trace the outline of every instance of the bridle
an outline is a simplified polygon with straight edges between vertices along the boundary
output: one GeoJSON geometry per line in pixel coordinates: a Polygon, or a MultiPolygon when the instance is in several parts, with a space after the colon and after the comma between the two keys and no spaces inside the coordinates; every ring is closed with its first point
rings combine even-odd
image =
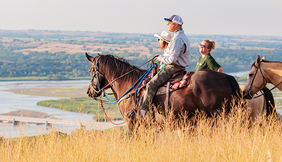
{"type": "MultiPolygon", "coordinates": [[[[93,91],[97,94],[99,94],[101,91],[102,90],[106,87],[105,86],[109,87],[109,85],[107,85],[107,82],[103,88],[100,87],[99,74],[104,78],[106,77],[100,72],[99,73],[98,61],[100,57],[101,56],[99,56],[96,61],[95,63],[95,67],[92,69],[96,69],[95,70],[93,77],[91,78],[91,82],[93,87],[93,91]],[[93,81],[95,77],[96,76],[97,83],[96,86],[93,82],[93,81]],[[98,87],[98,92],[94,87],[94,85],[97,89],[98,87]]],[[[115,125],[121,125],[125,123],[125,121],[121,123],[115,124],[117,123],[112,122],[112,121],[108,116],[106,113],[102,103],[102,100],[100,100],[100,103],[103,111],[105,115],[110,122],[115,125]]]]}
{"type": "MultiPolygon", "coordinates": [[[[97,94],[101,93],[103,91],[104,94],[103,95],[109,102],[114,103],[118,102],[120,99],[130,91],[131,91],[133,87],[135,87],[138,82],[142,83],[143,80],[149,73],[153,68],[155,66],[153,66],[143,74],[129,90],[123,94],[120,98],[113,102],[109,100],[105,94],[104,88],[105,89],[111,87],[110,84],[121,78],[135,70],[142,66],[151,60],[151,59],[138,67],[135,68],[120,76],[116,78],[111,81],[106,83],[102,89],[100,86],[99,75],[101,75],[107,81],[104,75],[99,72],[98,61],[101,56],[99,56],[96,60],[95,65],[96,66],[92,68],[95,70],[93,75],[91,79],[91,83],[93,87],[93,92],[97,94]],[[96,76],[97,83],[96,86],[93,82],[93,81],[96,76]],[[98,91],[94,88],[95,86],[98,90],[98,91]]],[[[108,117],[104,109],[102,102],[102,100],[100,100],[101,106],[105,115],[110,122],[115,125],[120,125],[125,123],[125,121],[121,123],[117,124],[113,123],[108,117]]],[[[136,90],[138,89],[137,87],[136,90]]]]}
{"type": "Polygon", "coordinates": [[[248,92],[251,98],[257,98],[265,94],[266,93],[270,92],[274,89],[280,84],[282,83],[282,81],[277,84],[272,88],[267,91],[266,92],[254,97],[252,95],[251,87],[252,87],[254,80],[258,71],[259,70],[263,78],[263,84],[264,82],[268,83],[266,78],[264,76],[261,69],[261,65],[260,62],[258,66],[254,65],[253,65],[256,69],[256,71],[253,78],[250,86],[248,92]]]}
{"type": "Polygon", "coordinates": [[[254,82],[254,80],[256,76],[258,71],[260,71],[261,74],[263,78],[263,83],[266,82],[267,84],[267,81],[262,72],[261,67],[260,65],[262,64],[257,65],[259,66],[253,65],[256,69],[256,71],[253,78],[251,82],[251,84],[248,90],[248,92],[251,98],[253,98],[251,88],[254,82]]]}
{"type": "MultiPolygon", "coordinates": [[[[101,89],[102,89],[100,86],[99,75],[101,75],[104,79],[105,77],[100,71],[99,73],[98,61],[100,57],[100,56],[96,59],[95,66],[93,69],[95,69],[94,74],[92,77],[90,82],[92,83],[93,88],[93,92],[95,92],[97,94],[101,93],[101,89]],[[96,86],[93,82],[93,81],[96,76],[97,83],[96,86]],[[98,91],[94,88],[95,86],[98,90],[98,91]]],[[[107,85],[106,83],[105,85],[107,85]]]]}
{"type": "MultiPolygon", "coordinates": [[[[105,78],[104,75],[99,72],[98,61],[101,56],[99,56],[96,61],[95,64],[95,72],[91,80],[92,86],[98,88],[98,91],[93,88],[95,93],[98,94],[102,92],[103,91],[104,93],[104,90],[112,86],[110,85],[117,80],[127,75],[132,72],[141,67],[149,62],[151,62],[156,56],[152,58],[148,61],[139,66],[134,68],[127,72],[114,79],[109,82],[106,79],[107,83],[104,85],[105,86],[101,88],[100,86],[99,79],[99,74],[104,78],[105,78]],[[94,84],[93,81],[96,75],[97,79],[96,77],[97,81],[97,85],[94,84]]],[[[147,72],[152,70],[152,68],[151,68],[148,70],[143,75],[146,73],[148,73],[145,75],[148,75],[149,72],[147,72]]],[[[134,83],[133,87],[129,88],[132,89],[135,85],[134,83]]],[[[127,93],[130,91],[128,90],[126,93],[127,93]]],[[[140,80],[136,81],[139,82],[139,81],[140,80]]]]}

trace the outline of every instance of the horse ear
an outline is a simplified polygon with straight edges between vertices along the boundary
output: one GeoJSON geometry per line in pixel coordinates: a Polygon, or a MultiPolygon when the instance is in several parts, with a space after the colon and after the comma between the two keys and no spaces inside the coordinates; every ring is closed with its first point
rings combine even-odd
{"type": "Polygon", "coordinates": [[[265,60],[265,56],[263,56],[262,60],[265,60]]]}
{"type": "Polygon", "coordinates": [[[94,61],[94,57],[91,56],[87,54],[87,51],[85,54],[87,58],[90,62],[93,62],[94,61]]]}
{"type": "Polygon", "coordinates": [[[257,64],[260,64],[261,60],[259,54],[256,61],[257,64]]]}

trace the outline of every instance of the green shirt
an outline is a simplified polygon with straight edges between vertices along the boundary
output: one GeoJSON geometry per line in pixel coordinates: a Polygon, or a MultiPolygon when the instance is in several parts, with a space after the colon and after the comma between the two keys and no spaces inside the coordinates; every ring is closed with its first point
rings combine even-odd
{"type": "Polygon", "coordinates": [[[202,56],[200,57],[197,64],[195,68],[195,71],[203,70],[204,69],[208,69],[216,71],[221,67],[209,53],[208,55],[207,55],[203,58],[202,56]]]}

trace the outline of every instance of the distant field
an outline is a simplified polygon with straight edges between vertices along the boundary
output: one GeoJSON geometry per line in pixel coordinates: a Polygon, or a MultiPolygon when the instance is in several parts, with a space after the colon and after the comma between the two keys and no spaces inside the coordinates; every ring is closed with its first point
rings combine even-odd
{"type": "MultiPolygon", "coordinates": [[[[88,70],[90,63],[85,57],[84,53],[86,52],[94,56],[98,53],[103,54],[110,54],[127,59],[133,65],[138,66],[146,62],[157,54],[161,54],[164,52],[160,48],[157,38],[153,37],[155,33],[149,34],[129,33],[94,32],[72,31],[59,31],[37,30],[0,30],[0,80],[60,80],[81,78],[89,76],[88,70]]],[[[205,39],[214,40],[216,43],[216,48],[211,54],[222,67],[224,72],[235,72],[246,71],[250,69],[250,65],[255,61],[258,55],[265,56],[267,60],[278,61],[282,61],[282,37],[268,36],[251,36],[229,35],[187,35],[191,45],[191,64],[185,69],[188,71],[194,71],[198,60],[200,56],[198,45],[205,39]]]]}
{"type": "MultiPolygon", "coordinates": [[[[138,41],[131,42],[124,44],[118,44],[92,43],[84,42],[79,45],[77,44],[61,43],[70,39],[41,39],[37,40],[30,38],[10,38],[4,37],[2,40],[2,46],[12,46],[25,47],[25,49],[17,50],[14,52],[21,52],[24,54],[28,54],[33,51],[42,52],[48,51],[49,53],[53,53],[64,52],[67,54],[86,53],[84,52],[93,53],[106,53],[119,55],[125,51],[133,53],[140,53],[139,56],[145,55],[147,56],[150,52],[146,44],[138,41]],[[20,41],[12,41],[14,40],[22,40],[20,41]]],[[[225,45],[217,43],[217,48],[228,49],[226,48],[235,49],[239,49],[244,48],[248,50],[275,50],[275,48],[257,47],[240,46],[238,43],[225,43],[225,45]],[[226,45],[230,45],[227,48],[226,45]]],[[[262,40],[255,40],[233,39],[240,42],[248,41],[257,42],[262,42],[262,40]]],[[[153,47],[157,47],[159,42],[155,41],[150,43],[153,47]]],[[[154,48],[154,53],[161,53],[161,48],[154,48]]],[[[198,43],[191,43],[191,47],[198,47],[198,43]]],[[[265,41],[268,42],[273,42],[278,43],[282,42],[282,41],[265,41]]]]}

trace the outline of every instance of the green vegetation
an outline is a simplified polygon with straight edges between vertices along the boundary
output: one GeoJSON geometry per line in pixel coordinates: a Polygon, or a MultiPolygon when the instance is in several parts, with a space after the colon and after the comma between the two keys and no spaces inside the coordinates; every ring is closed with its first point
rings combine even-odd
{"type": "MultiPolygon", "coordinates": [[[[10,31],[0,30],[0,80],[55,80],[87,78],[90,77],[88,71],[90,63],[85,57],[84,53],[87,52],[93,55],[98,53],[107,54],[111,54],[131,60],[131,64],[140,65],[156,54],[162,53],[156,39],[150,34],[136,34],[116,33],[68,31],[57,31],[37,30],[15,31],[10,31]]],[[[185,70],[193,71],[200,55],[198,49],[197,44],[206,39],[213,39],[216,43],[216,49],[211,53],[214,57],[223,68],[225,72],[235,72],[248,70],[258,55],[265,56],[267,60],[279,61],[282,60],[282,37],[252,36],[235,36],[213,35],[188,35],[191,45],[192,60],[191,65],[185,70]]]]}

